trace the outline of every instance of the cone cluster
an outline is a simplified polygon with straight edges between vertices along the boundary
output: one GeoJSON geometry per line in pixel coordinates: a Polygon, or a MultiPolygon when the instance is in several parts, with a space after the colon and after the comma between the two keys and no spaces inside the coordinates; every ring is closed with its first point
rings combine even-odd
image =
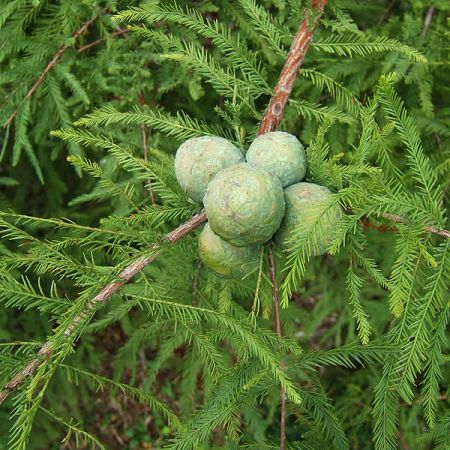
{"type": "MultiPolygon", "coordinates": [[[[199,254],[204,264],[219,275],[228,278],[240,278],[253,271],[258,265],[261,245],[273,237],[279,245],[284,246],[286,241],[293,238],[293,232],[307,233],[310,228],[323,213],[331,193],[326,187],[311,183],[301,182],[306,175],[307,163],[306,153],[303,146],[295,136],[284,132],[272,132],[257,137],[249,147],[245,159],[239,149],[226,139],[214,136],[206,136],[189,139],[180,146],[175,156],[175,170],[177,179],[184,191],[195,201],[203,202],[209,222],[199,235],[199,254]]],[[[329,244],[332,228],[341,215],[340,208],[334,207],[331,213],[327,213],[323,236],[315,249],[314,254],[324,254],[329,244]]]]}

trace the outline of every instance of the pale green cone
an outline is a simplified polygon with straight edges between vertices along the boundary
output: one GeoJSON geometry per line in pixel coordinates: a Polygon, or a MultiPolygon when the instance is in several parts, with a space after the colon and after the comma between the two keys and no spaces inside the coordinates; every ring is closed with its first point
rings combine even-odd
{"type": "MultiPolygon", "coordinates": [[[[300,233],[295,235],[298,237],[303,233],[307,233],[324,211],[332,194],[326,187],[311,183],[301,182],[288,187],[284,190],[284,194],[286,205],[286,211],[279,229],[275,236],[276,241],[284,246],[286,245],[286,240],[293,236],[293,230],[297,229],[300,233]]],[[[342,215],[342,210],[340,206],[336,205],[326,214],[323,224],[323,236],[319,239],[315,255],[325,254],[331,242],[334,228],[336,223],[342,215]]]]}
{"type": "Polygon", "coordinates": [[[246,160],[250,165],[263,168],[279,178],[283,187],[284,188],[300,181],[305,177],[307,165],[306,153],[303,146],[297,138],[289,133],[277,131],[264,134],[258,137],[253,141],[248,150],[246,156],[246,160]]]}
{"type": "Polygon", "coordinates": [[[177,179],[183,190],[195,201],[202,202],[209,182],[220,170],[234,165],[243,162],[244,158],[240,150],[230,142],[222,137],[212,136],[201,136],[203,137],[192,138],[184,142],[177,150],[175,160],[175,170],[177,179]]]}
{"type": "Polygon", "coordinates": [[[241,278],[253,271],[259,265],[259,257],[260,245],[254,245],[243,247],[236,247],[223,240],[212,231],[208,223],[207,223],[200,234],[199,239],[199,254],[204,265],[219,275],[225,278],[241,278]]]}
{"type": "Polygon", "coordinates": [[[223,239],[235,246],[243,246],[265,242],[270,239],[278,228],[282,219],[285,207],[282,186],[278,179],[263,169],[253,167],[244,163],[223,170],[210,182],[204,199],[204,203],[211,229],[223,239]]]}

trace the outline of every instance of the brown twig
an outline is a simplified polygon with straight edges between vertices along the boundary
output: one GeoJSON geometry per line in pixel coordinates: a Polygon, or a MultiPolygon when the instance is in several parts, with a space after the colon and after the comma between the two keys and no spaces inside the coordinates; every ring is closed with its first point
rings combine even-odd
{"type": "MultiPolygon", "coordinates": [[[[142,124],[141,127],[141,132],[143,147],[144,157],[144,159],[147,163],[148,159],[148,138],[146,128],[144,124],[142,124]]],[[[149,177],[147,180],[147,186],[150,198],[150,201],[151,205],[155,205],[155,200],[153,192],[151,185],[151,180],[149,177]]]]}
{"type": "Polygon", "coordinates": [[[278,81],[266,111],[260,123],[258,135],[277,130],[281,122],[286,104],[292,91],[299,69],[303,62],[313,36],[314,29],[318,22],[325,6],[328,0],[313,0],[312,4],[315,17],[311,18],[305,17],[294,39],[278,81]]]}
{"type": "MultiPolygon", "coordinates": [[[[429,233],[439,235],[448,239],[450,239],[450,231],[443,229],[438,228],[431,226],[425,226],[423,229],[429,233]]],[[[387,213],[382,213],[382,217],[397,223],[401,223],[405,224],[408,223],[408,220],[398,215],[387,213]]]]}
{"type": "Polygon", "coordinates": [[[425,37],[426,34],[430,25],[434,14],[435,8],[434,6],[430,6],[428,10],[427,11],[424,22],[424,26],[421,35],[421,37],[425,37]]]}
{"type": "Polygon", "coordinates": [[[388,6],[389,7],[385,8],[385,12],[384,13],[378,22],[378,24],[376,25],[380,26],[388,17],[392,9],[396,2],[396,0],[392,0],[388,6]]]}
{"type": "Polygon", "coordinates": [[[364,217],[360,220],[361,226],[362,224],[363,229],[368,229],[368,228],[377,230],[378,232],[383,233],[390,232],[394,232],[398,231],[398,228],[393,226],[382,224],[384,225],[379,225],[372,222],[370,220],[368,217],[364,217]]]}
{"type": "Polygon", "coordinates": [[[274,315],[277,335],[280,337],[282,336],[279,308],[278,293],[278,287],[276,277],[276,270],[275,263],[272,250],[270,248],[269,253],[269,275],[271,280],[272,286],[272,292],[274,308],[274,315]]]}
{"type": "MultiPolygon", "coordinates": [[[[272,285],[272,292],[274,312],[274,317],[276,328],[276,333],[280,339],[282,336],[282,331],[280,317],[278,293],[278,288],[276,276],[276,269],[272,249],[269,249],[268,257],[269,261],[269,275],[272,285]]],[[[286,395],[283,386],[281,386],[280,391],[281,410],[280,415],[280,450],[285,450],[286,442],[286,395]]],[[[284,364],[282,360],[279,367],[284,368],[284,364]]]]}
{"type": "MultiPolygon", "coordinates": [[[[6,126],[10,125],[10,124],[17,114],[22,104],[31,98],[43,81],[48,73],[53,69],[65,52],[73,44],[69,43],[63,46],[56,52],[51,60],[47,65],[44,70],[39,77],[35,82],[31,88],[20,102],[16,109],[10,116],[6,122],[6,126]]],[[[98,13],[96,16],[84,23],[80,29],[72,34],[72,37],[75,39],[84,34],[92,23],[98,18],[98,13]]]]}
{"type": "MultiPolygon", "coordinates": [[[[399,231],[397,227],[386,225],[378,225],[371,222],[369,217],[363,217],[360,222],[364,228],[370,228],[375,229],[381,233],[390,232],[394,232],[399,231]]],[[[444,229],[438,228],[431,226],[424,226],[423,230],[428,233],[438,235],[448,239],[450,239],[450,231],[444,229]]],[[[386,219],[396,223],[408,224],[410,222],[405,218],[396,214],[386,213],[381,213],[380,216],[386,219]]],[[[353,210],[350,208],[346,208],[344,213],[352,213],[353,210]]]]}
{"type": "MultiPolygon", "coordinates": [[[[83,52],[99,44],[100,44],[106,40],[106,38],[100,38],[96,40],[80,47],[78,47],[77,51],[79,52],[83,52]]],[[[128,29],[120,29],[110,34],[111,37],[115,37],[126,34],[131,30],[128,29]]]]}

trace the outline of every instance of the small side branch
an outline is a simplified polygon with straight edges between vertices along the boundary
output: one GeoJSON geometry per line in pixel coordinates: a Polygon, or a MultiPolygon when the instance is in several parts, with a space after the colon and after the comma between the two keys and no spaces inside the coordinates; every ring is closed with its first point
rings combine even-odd
{"type": "Polygon", "coordinates": [[[430,6],[428,10],[427,11],[424,22],[424,26],[421,35],[421,37],[425,37],[427,33],[428,29],[430,25],[434,14],[435,8],[434,6],[430,6]]]}
{"type": "MultiPolygon", "coordinates": [[[[97,307],[99,303],[105,303],[122,287],[129,282],[148,265],[155,261],[162,253],[161,247],[155,244],[153,248],[153,252],[150,256],[139,258],[125,268],[118,276],[118,280],[112,282],[107,285],[94,297],[89,301],[84,311],[75,317],[65,331],[64,334],[66,338],[70,338],[76,331],[80,323],[97,307]]],[[[0,393],[0,405],[20,386],[25,379],[32,375],[35,371],[45,360],[51,356],[52,350],[51,344],[48,340],[41,348],[35,358],[13,377],[0,393]]],[[[206,214],[203,212],[196,215],[173,231],[165,236],[164,240],[173,244],[191,232],[201,224],[206,221],[206,214]]]]}
{"type": "MultiPolygon", "coordinates": [[[[142,124],[141,127],[141,133],[143,149],[144,157],[145,162],[148,162],[148,155],[149,151],[148,144],[148,137],[146,128],[144,124],[142,124]]],[[[155,199],[152,188],[151,184],[151,180],[149,177],[147,180],[147,188],[149,193],[150,201],[151,205],[155,205],[155,199]]]]}
{"type": "MultiPolygon", "coordinates": [[[[425,226],[424,229],[429,233],[439,235],[448,239],[450,239],[450,231],[444,229],[440,229],[432,226],[425,226]]],[[[408,220],[400,216],[393,214],[387,213],[383,213],[382,216],[387,219],[391,221],[399,223],[404,223],[402,224],[408,223],[408,220]]]]}
{"type": "MultiPolygon", "coordinates": [[[[278,292],[278,288],[276,276],[276,268],[272,249],[270,248],[268,253],[269,267],[269,276],[271,281],[274,312],[274,318],[276,329],[276,333],[280,339],[282,336],[282,332],[280,316],[278,292]]],[[[280,420],[280,450],[285,450],[286,442],[286,396],[284,388],[282,386],[280,389],[281,415],[280,420]]],[[[283,362],[281,362],[279,367],[283,368],[284,366],[283,362]]]]}
{"type": "Polygon", "coordinates": [[[274,317],[276,326],[276,330],[278,337],[282,337],[281,324],[280,319],[279,306],[278,289],[276,277],[276,269],[272,249],[269,249],[269,275],[271,280],[274,309],[274,317]]]}
{"type": "MultiPolygon", "coordinates": [[[[31,98],[35,92],[44,80],[47,74],[54,68],[61,58],[65,52],[73,44],[66,44],[59,49],[54,55],[51,61],[47,65],[44,70],[28,92],[25,96],[21,101],[14,112],[10,116],[6,122],[5,126],[9,126],[13,120],[16,116],[19,110],[21,105],[31,98]]],[[[98,15],[84,23],[82,27],[77,31],[72,34],[72,38],[76,39],[85,33],[90,26],[98,17],[98,15]]]]}
{"type": "MultiPolygon", "coordinates": [[[[96,40],[78,48],[77,51],[81,53],[91,48],[100,44],[106,40],[106,38],[100,38],[96,40]]],[[[120,36],[126,34],[131,30],[127,29],[120,29],[110,34],[112,35],[109,36],[114,37],[120,36]]]]}
{"type": "MultiPolygon", "coordinates": [[[[370,221],[369,217],[363,217],[360,221],[364,228],[371,228],[376,230],[382,233],[389,232],[397,232],[398,228],[394,226],[384,225],[378,225],[370,221]]],[[[443,237],[450,240],[450,231],[443,229],[438,228],[431,226],[424,226],[423,230],[428,233],[438,235],[443,237]]],[[[409,222],[406,218],[395,214],[387,213],[381,213],[380,216],[392,222],[406,224],[409,222]]],[[[347,209],[346,212],[351,212],[351,209],[347,209]]]]}

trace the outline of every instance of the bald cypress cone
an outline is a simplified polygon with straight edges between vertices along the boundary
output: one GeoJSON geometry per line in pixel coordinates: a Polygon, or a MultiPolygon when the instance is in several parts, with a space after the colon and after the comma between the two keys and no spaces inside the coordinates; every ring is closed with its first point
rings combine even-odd
{"type": "Polygon", "coordinates": [[[243,246],[265,242],[270,239],[278,228],[282,219],[285,208],[282,186],[278,179],[263,169],[253,167],[248,164],[244,163],[223,170],[210,182],[204,200],[205,208],[211,228],[215,233],[231,244],[237,246],[243,246]]]}

